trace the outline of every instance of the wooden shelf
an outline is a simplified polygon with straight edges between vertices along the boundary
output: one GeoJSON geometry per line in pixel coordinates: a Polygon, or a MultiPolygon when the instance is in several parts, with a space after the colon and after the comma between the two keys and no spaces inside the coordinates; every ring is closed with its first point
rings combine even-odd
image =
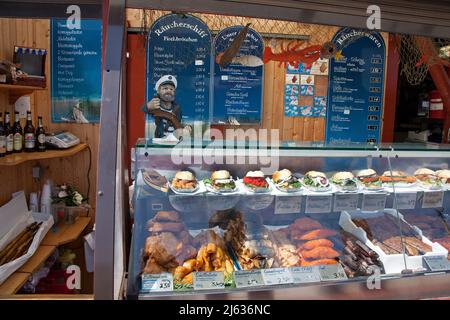
{"type": "Polygon", "coordinates": [[[25,283],[28,279],[30,275],[29,273],[15,272],[1,285],[0,286],[0,296],[4,296],[11,295],[15,294],[25,283]]]}
{"type": "Polygon", "coordinates": [[[67,225],[62,222],[56,226],[56,230],[50,229],[49,231],[42,241],[36,252],[23,266],[10,276],[0,287],[0,295],[1,297],[15,294],[24,284],[32,273],[38,270],[48,258],[57,248],[57,247],[71,242],[77,239],[88,225],[91,219],[90,217],[79,217],[74,224],[67,225]]]}
{"type": "Polygon", "coordinates": [[[47,159],[56,158],[67,157],[72,156],[83,150],[87,148],[87,144],[82,143],[68,149],[60,150],[48,150],[44,152],[30,152],[32,153],[23,152],[16,154],[12,154],[0,159],[0,166],[14,166],[27,161],[38,160],[43,160],[47,159]]]}
{"type": "Polygon", "coordinates": [[[31,94],[35,91],[40,90],[46,90],[46,88],[30,86],[19,85],[7,84],[0,84],[0,91],[8,91],[9,95],[9,103],[14,104],[18,98],[22,96],[31,94]]]}
{"type": "Polygon", "coordinates": [[[79,217],[74,224],[68,225],[61,223],[58,224],[55,229],[55,231],[52,227],[42,241],[40,245],[51,246],[60,246],[71,242],[77,239],[88,225],[91,219],[90,217],[79,217]]]}
{"type": "Polygon", "coordinates": [[[19,269],[18,268],[18,272],[30,273],[31,274],[32,273],[41,267],[41,266],[48,258],[53,253],[56,248],[56,246],[46,246],[40,245],[32,257],[19,269]]]}

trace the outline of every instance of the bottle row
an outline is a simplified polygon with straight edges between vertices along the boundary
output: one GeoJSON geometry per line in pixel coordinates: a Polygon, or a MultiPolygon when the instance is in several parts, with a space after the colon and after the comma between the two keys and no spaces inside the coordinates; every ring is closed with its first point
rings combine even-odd
{"type": "Polygon", "coordinates": [[[38,128],[33,127],[31,112],[27,110],[27,118],[25,127],[23,129],[20,122],[19,112],[15,111],[14,126],[11,126],[10,112],[5,112],[5,117],[3,120],[3,115],[0,111],[0,158],[13,153],[28,152],[38,151],[42,152],[46,150],[45,133],[42,122],[42,117],[38,116],[38,128]]]}

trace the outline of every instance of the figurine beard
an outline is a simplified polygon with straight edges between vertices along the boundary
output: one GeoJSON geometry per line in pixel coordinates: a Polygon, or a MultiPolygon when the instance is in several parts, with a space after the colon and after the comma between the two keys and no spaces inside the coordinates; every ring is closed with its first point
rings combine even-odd
{"type": "Polygon", "coordinates": [[[167,94],[163,94],[161,97],[162,100],[166,102],[173,102],[175,100],[175,96],[169,93],[165,93],[167,94]]]}

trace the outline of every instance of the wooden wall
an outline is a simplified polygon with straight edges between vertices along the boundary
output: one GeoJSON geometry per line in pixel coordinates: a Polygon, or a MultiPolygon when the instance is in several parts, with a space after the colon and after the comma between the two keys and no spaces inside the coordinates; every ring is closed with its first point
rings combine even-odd
{"type": "MultiPolygon", "coordinates": [[[[42,114],[44,127],[47,132],[54,132],[60,130],[67,130],[73,133],[90,146],[92,152],[91,167],[89,178],[90,182],[89,202],[93,208],[91,215],[95,210],[95,199],[96,182],[99,124],[57,124],[51,122],[50,85],[50,21],[38,19],[11,19],[1,18],[0,23],[0,60],[12,60],[14,45],[28,46],[48,49],[46,64],[47,86],[46,90],[36,92],[31,95],[31,109],[33,117],[33,125],[37,125],[37,116],[42,114]]],[[[86,195],[88,191],[88,183],[89,153],[87,149],[72,157],[28,162],[12,167],[0,166],[0,206],[8,201],[12,192],[23,190],[27,193],[41,190],[46,179],[50,178],[57,184],[68,183],[73,185],[86,195]],[[32,168],[37,165],[43,169],[43,175],[39,181],[32,181],[32,168]]],[[[14,106],[9,104],[7,92],[0,91],[0,112],[8,111],[14,114],[14,106]]],[[[22,127],[25,123],[25,119],[21,119],[22,127]]]]}
{"type": "MultiPolygon", "coordinates": [[[[263,109],[261,126],[239,126],[243,129],[251,128],[278,129],[280,140],[321,142],[325,139],[326,117],[284,117],[284,104],[285,68],[277,63],[269,62],[264,67],[263,109]]],[[[271,39],[270,35],[279,33],[290,34],[294,37],[300,35],[310,37],[307,41],[300,41],[302,48],[312,45],[321,44],[330,41],[340,27],[320,25],[275,20],[257,19],[246,17],[235,17],[193,13],[207,24],[210,30],[219,30],[232,25],[243,25],[248,22],[252,22],[252,28],[261,33],[266,34],[265,45],[277,43],[278,51],[282,42],[285,46],[290,40],[271,39]]],[[[136,121],[139,111],[134,111],[140,108],[145,98],[145,80],[139,72],[140,80],[133,78],[135,73],[129,75],[128,92],[128,108],[133,116],[130,121],[136,121]]],[[[165,11],[127,9],[127,23],[129,27],[141,29],[150,27],[156,19],[171,12],[165,11]]],[[[141,34],[129,36],[130,44],[128,48],[130,55],[129,62],[138,68],[146,65],[145,57],[142,53],[142,48],[145,48],[145,37],[141,34]]],[[[137,138],[144,136],[144,126],[138,123],[133,128],[128,140],[129,145],[133,146],[137,138]]],[[[326,76],[316,76],[317,81],[315,85],[315,91],[320,90],[320,96],[327,96],[328,85],[326,76]]],[[[300,105],[312,105],[312,97],[301,97],[300,105]]],[[[382,32],[386,47],[387,58],[389,51],[389,34],[382,32]]],[[[223,131],[230,126],[219,125],[211,126],[223,131]]],[[[385,93],[387,92],[386,87],[387,80],[385,83],[385,93]]],[[[389,76],[386,71],[385,77],[389,76]]]]}

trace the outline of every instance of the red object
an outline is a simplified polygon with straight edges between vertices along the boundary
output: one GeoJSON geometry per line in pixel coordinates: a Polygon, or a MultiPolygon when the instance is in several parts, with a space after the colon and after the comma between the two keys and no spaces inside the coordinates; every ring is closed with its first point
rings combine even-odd
{"type": "Polygon", "coordinates": [[[280,62],[280,66],[283,63],[287,64],[288,63],[296,67],[302,62],[309,64],[311,64],[320,58],[322,46],[318,45],[314,45],[300,50],[295,50],[301,45],[297,45],[291,48],[290,45],[295,42],[291,42],[285,50],[282,45],[281,49],[281,53],[273,53],[271,47],[267,46],[264,50],[264,55],[263,59],[264,63],[268,63],[270,61],[276,61],[280,62]]]}
{"type": "Polygon", "coordinates": [[[429,93],[429,98],[430,104],[429,117],[433,119],[443,119],[444,117],[444,109],[443,100],[438,90],[434,90],[430,92],[429,93]]]}
{"type": "Polygon", "coordinates": [[[36,286],[35,293],[38,294],[73,294],[76,292],[72,289],[68,289],[67,284],[66,285],[68,277],[72,275],[67,273],[66,274],[66,270],[58,269],[52,269],[46,277],[40,280],[39,284],[36,286]]]}
{"type": "Polygon", "coordinates": [[[253,185],[257,187],[267,187],[267,182],[264,178],[260,177],[244,177],[243,180],[244,183],[247,184],[253,185]]]}
{"type": "Polygon", "coordinates": [[[394,135],[395,119],[397,103],[397,90],[398,84],[399,64],[400,60],[398,44],[401,42],[396,37],[396,35],[390,34],[389,37],[388,56],[386,70],[386,76],[384,104],[383,116],[382,133],[381,141],[384,143],[389,143],[394,141],[394,135]]]}
{"type": "MultiPolygon", "coordinates": [[[[135,146],[137,139],[145,137],[145,115],[141,108],[145,101],[145,86],[146,80],[145,76],[146,72],[146,46],[145,35],[131,34],[127,34],[127,50],[129,53],[129,57],[127,60],[127,79],[126,84],[127,98],[127,144],[128,150],[126,159],[130,158],[131,149],[135,146]]],[[[127,167],[131,166],[128,162],[127,167]]]]}

